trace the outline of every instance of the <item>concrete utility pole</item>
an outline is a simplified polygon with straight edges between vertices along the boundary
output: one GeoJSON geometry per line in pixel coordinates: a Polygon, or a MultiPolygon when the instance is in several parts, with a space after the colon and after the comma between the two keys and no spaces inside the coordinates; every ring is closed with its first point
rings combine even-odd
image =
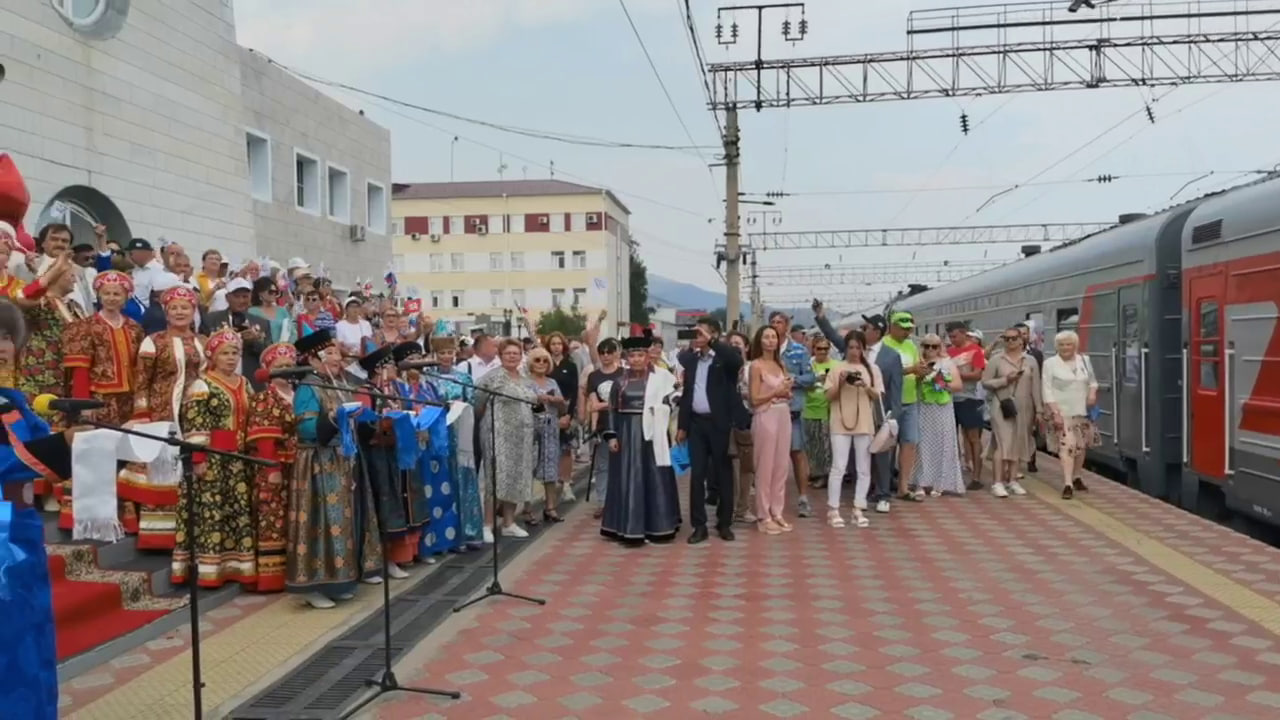
{"type": "Polygon", "coordinates": [[[750,254],[752,287],[751,292],[752,316],[751,330],[753,331],[763,325],[765,312],[764,305],[761,299],[760,287],[757,264],[757,252],[753,246],[750,254]]]}
{"type": "Polygon", "coordinates": [[[726,128],[723,141],[724,145],[726,176],[725,245],[726,314],[727,330],[735,328],[738,324],[740,316],[741,253],[739,225],[739,169],[740,153],[738,116],[736,106],[726,109],[726,128]]]}

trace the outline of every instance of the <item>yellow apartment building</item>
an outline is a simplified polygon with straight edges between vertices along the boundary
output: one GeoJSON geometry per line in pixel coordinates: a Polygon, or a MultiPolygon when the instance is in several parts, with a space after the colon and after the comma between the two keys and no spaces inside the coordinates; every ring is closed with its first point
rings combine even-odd
{"type": "Polygon", "coordinates": [[[393,261],[401,288],[417,288],[432,316],[453,323],[469,322],[482,313],[500,322],[504,310],[525,307],[533,318],[555,307],[577,305],[588,317],[606,308],[613,321],[629,317],[629,260],[631,249],[628,209],[608,190],[553,179],[394,184],[392,199],[393,261]]]}

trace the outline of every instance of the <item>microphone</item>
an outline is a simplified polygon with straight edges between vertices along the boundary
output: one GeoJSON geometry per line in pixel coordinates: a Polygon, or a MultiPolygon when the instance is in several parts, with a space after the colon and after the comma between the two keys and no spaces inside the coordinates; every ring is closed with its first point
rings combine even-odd
{"type": "Polygon", "coordinates": [[[277,379],[298,380],[314,374],[313,368],[306,366],[293,366],[272,370],[266,375],[270,379],[277,379]]]}
{"type": "Polygon", "coordinates": [[[400,370],[414,370],[426,368],[432,368],[439,367],[440,363],[435,360],[406,360],[398,363],[396,367],[400,370]]]}
{"type": "Polygon", "coordinates": [[[76,399],[60,398],[51,394],[42,394],[33,399],[32,406],[33,410],[40,415],[51,415],[56,412],[75,413],[102,408],[106,405],[104,401],[89,399],[76,399]]]}

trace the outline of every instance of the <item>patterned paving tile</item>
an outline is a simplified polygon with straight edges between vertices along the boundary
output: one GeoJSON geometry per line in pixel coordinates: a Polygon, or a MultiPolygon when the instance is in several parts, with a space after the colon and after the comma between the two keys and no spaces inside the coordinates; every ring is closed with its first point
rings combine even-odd
{"type": "MultiPolygon", "coordinates": [[[[742,527],[738,541],[622,548],[603,540],[587,512],[578,511],[546,541],[556,546],[504,582],[514,591],[535,587],[549,600],[545,608],[493,600],[421,664],[399,669],[401,679],[455,681],[465,695],[461,701],[393,697],[374,707],[374,717],[489,717],[507,714],[524,718],[677,716],[895,718],[942,720],[1235,718],[1279,717],[1280,699],[1272,681],[1280,671],[1280,647],[1272,630],[1229,606],[1235,596],[1209,596],[1181,578],[1187,574],[1108,535],[1098,514],[1070,514],[1043,493],[1002,500],[980,493],[894,507],[892,515],[875,515],[870,529],[831,529],[819,520],[796,520],[796,532],[769,538],[742,527]]],[[[1280,553],[1095,476],[1083,504],[1179,554],[1257,593],[1273,609],[1280,587],[1280,553]]],[[[1054,478],[1054,460],[1043,459],[1041,477],[1054,478]]]]}

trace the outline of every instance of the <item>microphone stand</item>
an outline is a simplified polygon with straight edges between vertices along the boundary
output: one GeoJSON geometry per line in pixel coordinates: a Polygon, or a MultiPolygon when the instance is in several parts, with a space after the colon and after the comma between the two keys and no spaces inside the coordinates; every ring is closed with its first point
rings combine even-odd
{"type": "Polygon", "coordinates": [[[203,720],[202,690],[203,686],[200,649],[200,629],[198,591],[198,565],[196,551],[196,519],[200,497],[195,493],[192,454],[198,452],[239,460],[245,463],[262,467],[279,467],[279,463],[243,454],[219,450],[186,441],[178,437],[177,430],[171,430],[168,436],[156,435],[79,417],[79,412],[66,412],[68,426],[85,425],[161,442],[178,450],[182,463],[182,474],[187,486],[188,511],[185,524],[186,548],[188,554],[187,583],[189,596],[192,667],[192,689],[194,716],[195,720],[203,720]]]}
{"type": "MultiPolygon", "coordinates": [[[[459,699],[462,694],[458,691],[401,685],[393,671],[391,645],[392,625],[387,531],[382,522],[384,518],[378,517],[383,553],[382,584],[383,590],[383,603],[382,612],[384,625],[383,642],[384,666],[379,678],[365,678],[364,686],[375,688],[374,692],[340,716],[342,720],[350,718],[382,695],[397,691],[459,699]]],[[[348,393],[364,395],[371,398],[399,402],[406,401],[398,396],[381,393],[361,387],[352,387],[322,382],[317,379],[318,375],[286,378],[295,386],[304,385],[348,393]]],[[[365,484],[372,485],[367,459],[364,452],[358,449],[361,473],[365,484]]],[[[442,402],[412,400],[423,405],[446,408],[447,404],[442,402]]],[[[373,512],[380,515],[375,496],[373,512]]]]}
{"type": "MultiPolygon", "coordinates": [[[[509,592],[504,589],[499,579],[499,539],[500,535],[497,484],[497,469],[495,458],[484,458],[492,467],[492,472],[488,473],[491,506],[493,514],[492,532],[493,536],[492,551],[492,580],[483,593],[454,607],[452,611],[456,613],[491,597],[499,596],[511,598],[539,605],[545,605],[547,600],[509,592]]],[[[489,397],[486,410],[489,414],[489,430],[492,452],[496,447],[496,417],[494,413],[495,398],[498,397],[536,407],[539,403],[496,391],[478,388],[472,383],[462,382],[455,378],[420,368],[420,372],[442,381],[455,383],[475,391],[487,393],[489,397]]]]}

